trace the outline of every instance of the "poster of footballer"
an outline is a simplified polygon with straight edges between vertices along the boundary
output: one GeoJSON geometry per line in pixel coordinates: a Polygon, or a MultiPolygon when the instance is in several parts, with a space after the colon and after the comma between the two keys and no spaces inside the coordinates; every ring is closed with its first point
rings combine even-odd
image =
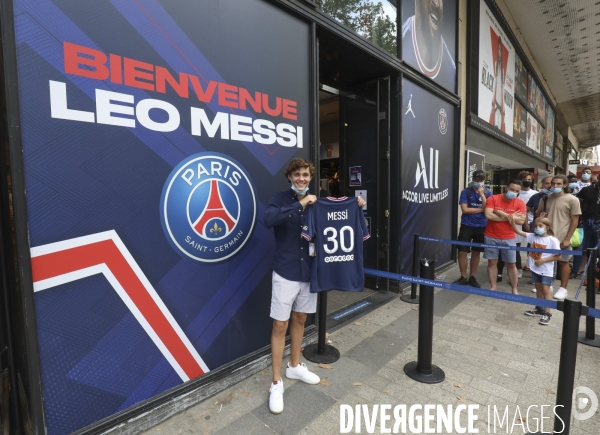
{"type": "Polygon", "coordinates": [[[480,0],[479,59],[479,73],[478,116],[482,119],[512,137],[513,135],[514,99],[515,77],[515,52],[514,48],[502,29],[499,23],[484,0],[480,0]]]}
{"type": "Polygon", "coordinates": [[[24,172],[45,423],[48,435],[67,435],[269,345],[272,322],[269,315],[274,234],[263,222],[263,212],[272,193],[290,187],[283,173],[291,157],[309,157],[309,25],[260,0],[233,2],[181,0],[82,2],[75,0],[14,1],[24,172]]]}
{"type": "MultiPolygon", "coordinates": [[[[456,206],[452,202],[455,176],[454,167],[451,163],[454,159],[454,141],[455,107],[407,80],[402,81],[402,121],[403,125],[402,138],[402,176],[401,183],[402,195],[401,212],[402,244],[401,273],[412,274],[413,238],[417,227],[422,236],[447,239],[452,237],[452,208],[456,206]]],[[[452,246],[431,242],[421,242],[419,251],[416,255],[436,260],[438,266],[451,260],[452,246]]]]}
{"type": "Polygon", "coordinates": [[[458,0],[404,0],[401,2],[402,8],[402,58],[409,65],[424,75],[452,92],[456,92],[456,45],[458,0]]]}

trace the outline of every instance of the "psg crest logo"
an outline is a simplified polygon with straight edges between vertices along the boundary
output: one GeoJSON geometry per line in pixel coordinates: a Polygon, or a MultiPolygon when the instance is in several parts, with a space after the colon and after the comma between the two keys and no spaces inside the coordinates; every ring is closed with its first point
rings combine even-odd
{"type": "Polygon", "coordinates": [[[447,130],[447,124],[448,122],[447,115],[444,109],[443,108],[439,110],[438,117],[438,123],[441,134],[446,134],[447,130]]]}
{"type": "Polygon", "coordinates": [[[201,153],[190,156],[175,167],[167,179],[163,188],[160,213],[163,229],[170,244],[180,255],[202,262],[217,262],[229,258],[240,251],[249,238],[254,227],[256,214],[256,201],[253,184],[248,175],[239,163],[227,156],[217,153],[201,153]]]}

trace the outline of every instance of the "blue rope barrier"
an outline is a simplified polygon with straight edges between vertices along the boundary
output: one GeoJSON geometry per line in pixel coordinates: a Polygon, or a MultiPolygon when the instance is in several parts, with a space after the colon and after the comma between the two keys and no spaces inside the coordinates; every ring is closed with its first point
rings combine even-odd
{"type": "Polygon", "coordinates": [[[365,268],[364,273],[369,275],[401,281],[415,283],[420,285],[424,285],[471,294],[493,298],[507,301],[539,306],[546,308],[557,309],[557,301],[541,299],[533,297],[509,294],[491,290],[483,289],[446,282],[421,278],[405,275],[365,268]]]}
{"type": "Polygon", "coordinates": [[[488,248],[501,250],[512,251],[539,252],[544,253],[566,255],[583,255],[583,251],[565,250],[558,250],[534,248],[512,246],[508,246],[467,242],[447,239],[443,239],[420,236],[419,239],[425,241],[436,242],[455,245],[474,247],[488,248]]]}
{"type": "Polygon", "coordinates": [[[583,283],[585,279],[587,276],[587,271],[591,261],[591,255],[588,259],[588,260],[583,272],[576,292],[575,299],[579,300],[579,297],[583,283]]]}
{"type": "Polygon", "coordinates": [[[588,311],[588,316],[593,317],[599,319],[600,319],[600,310],[593,308],[589,308],[588,311]]]}

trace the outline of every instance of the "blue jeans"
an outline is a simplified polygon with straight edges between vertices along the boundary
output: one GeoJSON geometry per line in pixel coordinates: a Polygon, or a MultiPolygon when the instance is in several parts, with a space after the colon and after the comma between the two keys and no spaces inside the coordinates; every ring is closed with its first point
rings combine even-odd
{"type": "Polygon", "coordinates": [[[600,224],[592,223],[592,220],[585,220],[583,227],[583,238],[582,242],[581,249],[585,251],[587,249],[596,247],[600,241],[598,231],[600,228],[600,224]]]}

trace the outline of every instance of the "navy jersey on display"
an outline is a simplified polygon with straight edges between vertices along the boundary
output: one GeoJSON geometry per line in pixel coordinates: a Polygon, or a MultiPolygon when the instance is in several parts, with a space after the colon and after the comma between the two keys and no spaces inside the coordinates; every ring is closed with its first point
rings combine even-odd
{"type": "Polygon", "coordinates": [[[310,292],[314,293],[331,290],[354,291],[364,291],[363,247],[362,242],[370,237],[362,211],[358,206],[357,199],[344,197],[340,198],[321,198],[309,208],[308,215],[302,233],[302,237],[315,243],[316,258],[312,266],[310,292]]]}

